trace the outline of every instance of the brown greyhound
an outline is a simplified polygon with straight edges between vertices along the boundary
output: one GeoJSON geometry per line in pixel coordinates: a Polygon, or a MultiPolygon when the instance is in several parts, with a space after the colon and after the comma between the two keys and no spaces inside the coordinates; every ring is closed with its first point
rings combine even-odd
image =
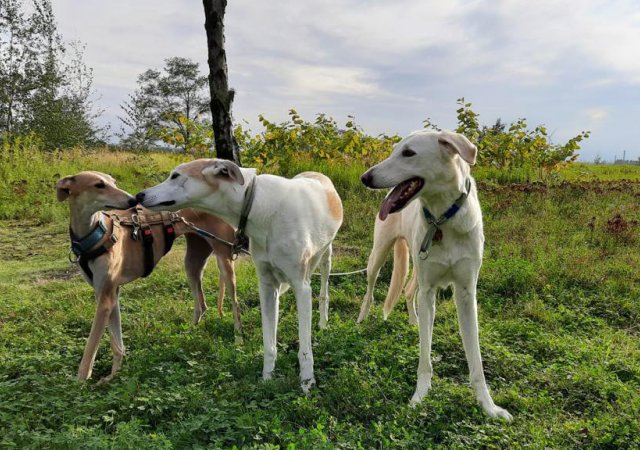
{"type": "MultiPolygon", "coordinates": [[[[78,373],[78,379],[82,381],[90,378],[99,343],[106,327],[109,326],[113,359],[111,374],[99,381],[104,382],[111,380],[121,367],[125,351],[122,336],[118,296],[120,286],[147,275],[165,253],[167,236],[162,225],[153,225],[146,227],[153,240],[150,252],[153,256],[153,261],[145,261],[146,256],[139,239],[135,240],[131,228],[121,225],[119,217],[131,217],[131,211],[122,211],[137,204],[135,198],[117,187],[113,177],[99,172],[86,171],[60,179],[56,185],[58,201],[68,200],[70,208],[70,233],[75,245],[84,242],[91,245],[90,252],[99,249],[106,249],[103,253],[80,265],[84,278],[94,289],[97,309],[78,373]],[[100,227],[98,234],[99,239],[93,246],[92,235],[100,227]],[[117,210],[100,213],[103,210],[117,210]]],[[[199,236],[182,220],[173,220],[170,227],[173,237],[185,234],[187,248],[184,262],[189,284],[194,297],[194,324],[199,322],[207,308],[202,287],[202,275],[208,259],[213,252],[216,256],[220,274],[218,312],[222,317],[225,285],[229,291],[233,302],[234,325],[237,343],[242,341],[240,311],[236,296],[236,282],[231,248],[222,242],[199,236]]],[[[234,229],[216,216],[184,208],[171,218],[183,218],[187,221],[226,241],[234,240],[234,229]]],[[[143,209],[144,217],[159,216],[155,213],[143,209]]]]}

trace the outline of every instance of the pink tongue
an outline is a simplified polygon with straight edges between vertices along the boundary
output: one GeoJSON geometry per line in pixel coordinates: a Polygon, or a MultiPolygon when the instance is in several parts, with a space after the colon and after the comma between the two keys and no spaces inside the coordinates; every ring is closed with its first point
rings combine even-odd
{"type": "Polygon", "coordinates": [[[401,183],[393,189],[384,199],[379,212],[379,216],[380,220],[384,221],[388,216],[395,205],[399,197],[401,196],[404,187],[401,183]]]}
{"type": "Polygon", "coordinates": [[[390,201],[388,197],[383,202],[380,209],[379,214],[379,216],[380,220],[384,221],[387,217],[388,216],[393,205],[392,206],[392,201],[390,201]]]}

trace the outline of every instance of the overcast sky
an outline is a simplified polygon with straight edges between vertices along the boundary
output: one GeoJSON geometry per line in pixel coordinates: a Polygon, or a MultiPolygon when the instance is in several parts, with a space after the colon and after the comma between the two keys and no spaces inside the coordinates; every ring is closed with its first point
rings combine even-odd
{"type": "MultiPolygon", "coordinates": [[[[508,122],[524,116],[531,126],[546,124],[555,142],[562,142],[584,129],[593,132],[581,151],[581,160],[592,160],[597,154],[609,161],[626,150],[627,159],[639,159],[638,129],[640,125],[640,0],[495,0],[491,1],[373,0],[229,0],[226,17],[226,35],[230,82],[237,92],[234,108],[235,120],[247,120],[254,131],[261,131],[256,119],[259,113],[274,121],[286,120],[288,108],[296,108],[307,120],[322,112],[335,117],[342,125],[350,114],[369,133],[405,134],[421,127],[426,116],[443,128],[455,128],[456,99],[463,96],[472,102],[482,124],[491,124],[499,117],[508,122]]],[[[206,41],[202,3],[197,0],[52,0],[61,31],[66,40],[81,40],[86,46],[85,63],[94,69],[94,86],[100,97],[98,103],[106,109],[103,120],[118,128],[119,106],[136,87],[136,76],[148,68],[162,68],[165,57],[182,56],[198,61],[206,72],[206,41]]]]}

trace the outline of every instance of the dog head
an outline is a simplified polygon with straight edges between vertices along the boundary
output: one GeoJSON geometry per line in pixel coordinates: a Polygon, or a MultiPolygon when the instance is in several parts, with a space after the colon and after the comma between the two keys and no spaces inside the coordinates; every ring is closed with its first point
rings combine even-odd
{"type": "Polygon", "coordinates": [[[126,209],[136,204],[135,198],[125,191],[117,187],[114,179],[109,175],[100,172],[90,171],[84,171],[74,175],[61,178],[56,185],[57,199],[60,201],[68,200],[74,204],[93,212],[112,209],[126,209]]]}
{"type": "Polygon", "coordinates": [[[362,175],[361,180],[368,187],[378,189],[394,187],[382,204],[379,215],[381,220],[385,220],[388,214],[399,211],[428,188],[432,193],[449,185],[451,181],[469,172],[469,165],[475,164],[477,152],[476,147],[463,135],[447,131],[440,132],[421,130],[412,133],[397,144],[388,158],[370,169],[362,175]]]}
{"type": "Polygon", "coordinates": [[[220,212],[231,201],[242,201],[245,181],[243,174],[238,166],[231,161],[219,159],[201,159],[178,165],[165,181],[160,184],[145,190],[137,194],[136,198],[145,207],[157,210],[175,210],[190,207],[220,212]]]}

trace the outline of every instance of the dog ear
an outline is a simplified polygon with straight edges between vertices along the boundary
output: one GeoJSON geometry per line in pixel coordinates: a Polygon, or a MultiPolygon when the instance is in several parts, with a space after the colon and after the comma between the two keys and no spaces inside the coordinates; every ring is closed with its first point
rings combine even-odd
{"type": "Polygon", "coordinates": [[[207,181],[212,181],[216,177],[222,176],[227,177],[241,185],[244,185],[245,181],[239,167],[231,161],[217,159],[219,160],[213,160],[213,163],[205,167],[201,172],[207,181]]]}
{"type": "Polygon", "coordinates": [[[464,135],[457,133],[442,131],[438,140],[439,143],[450,151],[457,153],[460,157],[470,165],[474,165],[476,161],[477,151],[477,147],[468,140],[464,135]]]}
{"type": "Polygon", "coordinates": [[[70,194],[70,190],[71,186],[75,183],[75,177],[71,176],[66,177],[62,178],[58,181],[56,185],[57,197],[58,201],[62,202],[68,198],[70,194]]]}
{"type": "Polygon", "coordinates": [[[240,169],[233,161],[223,160],[222,163],[226,169],[229,176],[232,180],[238,182],[240,185],[244,185],[245,181],[240,169]]]}

